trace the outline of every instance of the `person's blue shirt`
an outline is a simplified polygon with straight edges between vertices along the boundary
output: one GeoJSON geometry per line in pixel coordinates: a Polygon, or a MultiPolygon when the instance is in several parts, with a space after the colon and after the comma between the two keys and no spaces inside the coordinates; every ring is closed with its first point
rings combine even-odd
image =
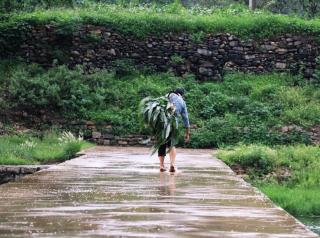
{"type": "Polygon", "coordinates": [[[182,96],[179,95],[174,93],[170,93],[169,98],[170,103],[174,104],[176,112],[176,114],[181,115],[185,128],[189,128],[190,127],[188,113],[186,104],[182,97],[182,96]]]}

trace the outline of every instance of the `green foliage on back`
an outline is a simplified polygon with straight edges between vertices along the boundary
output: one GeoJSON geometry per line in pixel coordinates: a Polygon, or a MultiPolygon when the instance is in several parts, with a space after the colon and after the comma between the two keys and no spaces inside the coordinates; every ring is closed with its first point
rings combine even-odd
{"type": "Polygon", "coordinates": [[[174,106],[170,102],[166,96],[162,96],[157,98],[147,97],[143,99],[140,103],[139,107],[139,111],[141,119],[145,125],[147,127],[151,129],[152,133],[155,137],[156,141],[154,147],[153,153],[155,153],[161,146],[171,140],[171,145],[169,149],[173,146],[177,144],[178,127],[178,123],[176,119],[175,110],[174,106]]]}

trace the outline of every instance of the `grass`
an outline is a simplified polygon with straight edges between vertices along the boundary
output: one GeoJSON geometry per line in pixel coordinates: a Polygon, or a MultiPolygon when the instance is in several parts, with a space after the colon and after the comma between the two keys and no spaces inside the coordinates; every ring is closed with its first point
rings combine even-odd
{"type": "Polygon", "coordinates": [[[75,139],[70,133],[59,134],[51,132],[45,134],[43,138],[39,138],[31,135],[6,135],[0,137],[0,165],[18,165],[41,164],[60,162],[73,158],[77,152],[92,145],[88,143],[80,140],[75,139]]]}
{"type": "Polygon", "coordinates": [[[274,202],[281,207],[295,216],[320,216],[320,202],[319,198],[320,194],[320,188],[304,188],[296,187],[292,188],[284,186],[276,185],[264,184],[257,187],[270,198],[274,202]]]}
{"type": "Polygon", "coordinates": [[[240,166],[247,171],[249,181],[260,189],[277,204],[292,214],[298,216],[320,216],[320,204],[319,200],[320,192],[319,186],[320,182],[320,175],[319,171],[320,167],[320,146],[314,146],[299,145],[285,146],[269,147],[261,145],[240,145],[233,148],[222,150],[218,153],[218,157],[231,166],[240,166]]]}

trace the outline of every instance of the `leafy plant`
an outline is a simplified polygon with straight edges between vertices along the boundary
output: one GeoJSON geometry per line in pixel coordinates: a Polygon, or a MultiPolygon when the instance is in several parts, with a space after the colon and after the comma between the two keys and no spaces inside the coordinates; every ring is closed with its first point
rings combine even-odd
{"type": "Polygon", "coordinates": [[[204,39],[205,35],[206,34],[202,31],[198,31],[200,32],[195,32],[191,34],[191,39],[193,43],[199,43],[204,39]]]}
{"type": "MultiPolygon", "coordinates": [[[[314,76],[314,83],[318,85],[320,85],[320,55],[318,58],[317,56],[316,63],[316,70],[314,76]]],[[[320,43],[320,38],[319,41],[320,43]]]]}
{"type": "Polygon", "coordinates": [[[140,111],[141,117],[146,126],[150,127],[156,139],[156,142],[154,146],[153,153],[160,148],[159,147],[169,141],[171,141],[171,146],[174,146],[177,142],[177,131],[178,125],[175,114],[175,109],[173,105],[169,101],[167,97],[162,97],[154,98],[148,97],[143,99],[140,103],[140,111]]]}
{"type": "Polygon", "coordinates": [[[184,62],[184,58],[182,56],[175,54],[170,57],[172,63],[176,64],[180,64],[184,62]]]}
{"type": "Polygon", "coordinates": [[[132,74],[132,73],[137,71],[137,69],[135,65],[134,60],[125,58],[123,59],[118,59],[112,62],[113,70],[118,77],[121,77],[132,74]]]}
{"type": "Polygon", "coordinates": [[[87,34],[85,38],[88,42],[97,43],[101,41],[102,39],[101,40],[101,35],[99,33],[92,32],[88,34],[87,34]]]}
{"type": "Polygon", "coordinates": [[[74,142],[78,142],[83,141],[83,137],[80,135],[79,134],[78,139],[72,132],[68,131],[64,131],[63,133],[62,131],[61,137],[58,138],[58,140],[59,140],[61,144],[74,142]]]}
{"type": "Polygon", "coordinates": [[[170,4],[169,4],[166,6],[166,10],[168,13],[181,14],[185,11],[186,11],[186,10],[183,5],[182,6],[181,0],[172,0],[174,1],[170,4]]]}

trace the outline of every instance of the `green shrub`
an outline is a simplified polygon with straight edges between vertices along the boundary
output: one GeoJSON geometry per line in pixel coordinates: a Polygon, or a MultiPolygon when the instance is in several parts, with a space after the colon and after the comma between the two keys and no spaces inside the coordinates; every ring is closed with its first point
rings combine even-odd
{"type": "Polygon", "coordinates": [[[276,163],[276,151],[273,150],[265,146],[254,145],[246,146],[242,145],[237,147],[234,149],[227,151],[228,150],[223,150],[218,153],[218,157],[230,165],[240,165],[250,173],[250,175],[256,175],[267,174],[271,172],[274,168],[276,163]]]}
{"type": "Polygon", "coordinates": [[[175,64],[179,64],[184,63],[184,58],[179,55],[175,54],[170,57],[171,62],[175,64]]]}
{"type": "Polygon", "coordinates": [[[101,73],[87,76],[83,75],[81,69],[73,70],[69,70],[64,66],[57,67],[46,72],[39,67],[35,66],[18,68],[8,77],[4,77],[0,78],[2,86],[2,93],[6,96],[5,100],[12,109],[19,110],[24,110],[34,112],[42,110],[47,111],[53,111],[56,113],[62,113],[67,117],[84,116],[89,108],[94,109],[98,109],[104,102],[108,79],[111,75],[104,73],[102,78],[101,73]]]}
{"type": "Polygon", "coordinates": [[[206,34],[202,31],[198,31],[200,32],[196,32],[192,33],[191,38],[192,42],[197,44],[198,43],[203,42],[201,41],[205,38],[206,34]]]}
{"type": "Polygon", "coordinates": [[[228,107],[228,97],[226,94],[219,92],[212,92],[205,96],[204,96],[201,102],[201,106],[202,110],[200,115],[205,119],[208,119],[217,116],[222,116],[227,111],[228,107]]]}
{"type": "Polygon", "coordinates": [[[306,104],[308,100],[307,97],[305,97],[303,88],[292,87],[292,88],[285,87],[281,87],[279,91],[278,89],[277,96],[278,100],[286,107],[288,108],[292,108],[297,106],[300,105],[304,105],[306,104]]]}
{"type": "Polygon", "coordinates": [[[320,175],[318,171],[320,164],[319,158],[320,154],[320,146],[314,146],[299,145],[291,146],[285,146],[269,147],[261,145],[241,145],[230,149],[219,151],[218,156],[221,159],[231,166],[236,164],[240,165],[244,168],[250,170],[251,175],[260,174],[266,174],[272,172],[276,172],[277,168],[285,167],[290,170],[290,178],[286,181],[285,186],[291,187],[316,188],[320,181],[320,175]]]}
{"type": "Polygon", "coordinates": [[[173,2],[172,3],[167,5],[166,7],[165,5],[166,11],[167,13],[176,14],[183,14],[187,11],[186,10],[182,4],[180,0],[173,0],[173,2]]]}
{"type": "Polygon", "coordinates": [[[227,114],[223,117],[216,117],[204,122],[203,128],[195,130],[192,134],[192,138],[190,142],[190,146],[196,148],[205,148],[214,147],[216,148],[225,145],[235,144],[241,140],[241,133],[238,122],[237,117],[231,114],[227,114]]]}
{"type": "Polygon", "coordinates": [[[227,98],[226,97],[226,102],[228,111],[234,113],[241,114],[241,113],[246,107],[250,102],[250,99],[248,97],[244,96],[231,96],[227,98]]]}
{"type": "Polygon", "coordinates": [[[309,127],[320,124],[320,103],[312,102],[313,103],[308,103],[305,105],[300,105],[294,108],[285,110],[283,117],[283,120],[287,121],[290,123],[303,126],[305,127],[309,127]]]}
{"type": "Polygon", "coordinates": [[[277,85],[269,84],[264,85],[266,86],[261,87],[257,87],[254,92],[253,92],[251,97],[259,101],[263,101],[262,102],[266,100],[273,101],[277,98],[277,94],[276,94],[278,90],[277,85]]]}
{"type": "MultiPolygon", "coordinates": [[[[313,84],[318,85],[320,84],[320,57],[319,55],[316,59],[316,68],[315,72],[313,76],[314,77],[313,82],[313,84]]],[[[318,44],[320,44],[320,39],[319,37],[317,38],[318,44]]]]}
{"type": "Polygon", "coordinates": [[[291,181],[290,181],[289,185],[294,186],[299,186],[308,188],[317,187],[320,181],[320,176],[318,170],[320,165],[319,161],[320,151],[320,146],[313,146],[297,145],[299,146],[294,146],[280,147],[278,150],[278,157],[281,164],[285,164],[291,168],[293,172],[291,181]]]}
{"type": "Polygon", "coordinates": [[[118,59],[113,62],[112,65],[114,71],[118,77],[122,77],[134,73],[137,69],[133,60],[131,59],[118,59]]]}
{"type": "Polygon", "coordinates": [[[64,160],[68,160],[75,156],[75,154],[81,150],[82,146],[82,144],[78,142],[69,142],[64,148],[64,156],[61,158],[58,159],[64,161],[64,160]]]}

